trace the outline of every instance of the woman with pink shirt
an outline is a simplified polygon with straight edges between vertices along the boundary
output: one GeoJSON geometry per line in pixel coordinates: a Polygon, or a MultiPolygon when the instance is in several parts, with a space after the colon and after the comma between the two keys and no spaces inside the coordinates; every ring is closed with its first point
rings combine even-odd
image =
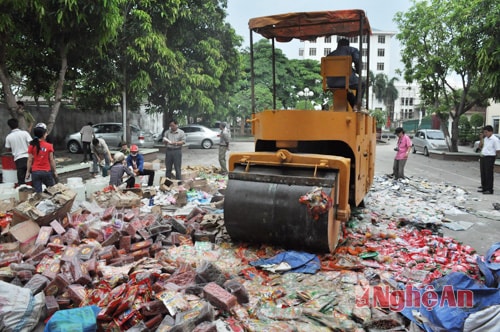
{"type": "Polygon", "coordinates": [[[405,179],[404,172],[404,168],[410,152],[412,145],[411,139],[407,136],[402,127],[397,127],[394,134],[398,137],[397,147],[395,149],[397,152],[394,160],[393,169],[393,175],[395,179],[405,179]]]}

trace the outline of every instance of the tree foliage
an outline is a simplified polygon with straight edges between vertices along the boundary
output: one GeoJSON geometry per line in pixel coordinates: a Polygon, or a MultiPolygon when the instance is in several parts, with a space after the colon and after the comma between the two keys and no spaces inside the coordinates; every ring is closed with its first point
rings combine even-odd
{"type": "Polygon", "coordinates": [[[123,104],[122,97],[126,97],[128,110],[137,110],[141,104],[147,103],[151,111],[165,112],[165,121],[174,114],[189,117],[212,113],[218,108],[227,108],[231,86],[237,79],[240,58],[237,49],[242,42],[231,26],[225,23],[227,0],[165,0],[152,2],[148,0],[109,0],[97,3],[81,0],[70,0],[62,2],[55,0],[23,1],[5,0],[0,5],[0,78],[5,98],[11,110],[15,111],[16,102],[12,86],[22,86],[26,94],[36,98],[42,97],[52,103],[52,112],[48,124],[50,129],[54,121],[63,98],[89,110],[113,109],[118,104],[123,104]]]}
{"type": "MultiPolygon", "coordinates": [[[[404,77],[408,82],[417,81],[421,87],[421,96],[426,108],[438,113],[447,114],[452,120],[451,147],[452,151],[457,151],[459,117],[476,105],[483,105],[487,98],[492,96],[491,89],[485,88],[482,72],[477,60],[480,52],[484,45],[482,42],[486,34],[478,29],[478,22],[482,18],[476,14],[482,11],[481,6],[484,1],[474,0],[430,0],[414,2],[412,6],[406,13],[397,13],[395,19],[400,31],[397,37],[401,42],[403,48],[401,53],[404,66],[404,77]]],[[[441,119],[447,117],[440,115],[441,119]]]]}
{"type": "MultiPolygon", "coordinates": [[[[316,104],[322,104],[324,99],[321,82],[320,66],[317,60],[306,60],[288,59],[276,44],[275,54],[276,72],[276,109],[283,109],[304,108],[304,97],[299,97],[298,93],[306,88],[313,92],[313,96],[308,99],[316,104]]],[[[273,108],[273,87],[272,46],[269,40],[261,39],[253,44],[254,58],[255,106],[255,112],[273,108]]],[[[241,54],[242,62],[240,79],[234,85],[233,93],[230,102],[232,110],[228,113],[234,119],[246,119],[250,117],[252,112],[251,97],[251,78],[250,55],[249,50],[243,50],[241,54]]]]}
{"type": "Polygon", "coordinates": [[[469,121],[470,121],[471,126],[475,128],[482,127],[484,124],[484,117],[480,114],[476,113],[472,115],[469,121]]]}
{"type": "MultiPolygon", "coordinates": [[[[22,114],[17,114],[15,96],[13,92],[13,85],[20,86],[25,89],[20,93],[26,93],[36,98],[43,97],[51,102],[51,114],[47,124],[50,132],[61,105],[64,94],[64,88],[67,72],[76,72],[79,67],[79,63],[85,59],[85,54],[82,49],[87,50],[91,53],[98,50],[114,37],[121,20],[118,10],[118,4],[120,0],[109,0],[97,5],[81,0],[68,0],[63,2],[55,0],[39,1],[25,1],[5,0],[0,5],[0,80],[6,101],[12,116],[22,119],[22,114]],[[12,79],[18,77],[18,82],[12,79]]],[[[21,126],[26,125],[20,120],[21,126]]]]}

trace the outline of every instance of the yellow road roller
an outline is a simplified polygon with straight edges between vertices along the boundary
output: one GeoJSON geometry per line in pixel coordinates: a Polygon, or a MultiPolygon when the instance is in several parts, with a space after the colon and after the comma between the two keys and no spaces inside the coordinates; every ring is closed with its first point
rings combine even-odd
{"type": "MultiPolygon", "coordinates": [[[[225,226],[233,241],[277,245],[285,248],[319,252],[334,252],[341,237],[341,225],[351,217],[351,206],[360,206],[373,181],[376,140],[376,120],[362,109],[368,109],[368,98],[364,98],[367,105],[362,106],[361,85],[361,80],[369,87],[368,75],[363,79],[359,73],[359,89],[352,91],[349,86],[349,79],[352,70],[351,57],[324,57],[320,64],[323,81],[323,90],[332,97],[333,105],[323,110],[276,109],[275,98],[273,108],[256,112],[254,99],[250,124],[255,141],[253,152],[230,153],[228,164],[229,171],[224,207],[225,226]],[[345,86],[330,88],[326,82],[328,77],[344,78],[345,86]],[[347,93],[355,93],[360,111],[354,111],[347,99],[347,93]]],[[[313,40],[319,37],[336,36],[354,37],[371,35],[371,28],[363,10],[341,10],[331,11],[291,13],[255,18],[249,20],[250,35],[257,33],[273,41],[273,67],[275,41],[286,42],[293,39],[313,40]]],[[[366,48],[370,38],[359,38],[359,49],[366,48]]],[[[253,60],[253,41],[251,36],[251,59],[253,60]]],[[[252,83],[252,100],[254,92],[252,83]]]]}

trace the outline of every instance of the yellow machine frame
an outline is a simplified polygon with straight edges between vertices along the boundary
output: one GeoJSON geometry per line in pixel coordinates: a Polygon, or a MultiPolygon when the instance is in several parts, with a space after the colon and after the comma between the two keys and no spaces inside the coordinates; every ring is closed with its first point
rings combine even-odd
{"type": "MultiPolygon", "coordinates": [[[[333,106],[328,110],[266,110],[253,114],[250,120],[252,132],[255,139],[255,152],[240,152],[231,154],[228,161],[230,182],[232,173],[237,166],[239,173],[244,165],[244,172],[252,173],[253,168],[260,165],[273,167],[311,169],[310,177],[315,177],[319,169],[335,171],[338,175],[336,187],[332,188],[333,207],[328,211],[328,245],[330,252],[334,251],[338,243],[340,227],[340,223],[349,220],[351,213],[350,205],[359,206],[373,183],[376,140],[376,120],[365,112],[353,112],[347,100],[352,59],[349,55],[340,57],[324,57],[321,62],[321,70],[324,91],[331,91],[333,95],[333,106]],[[329,89],[326,84],[326,77],[344,77],[345,88],[329,89]]],[[[348,18],[350,22],[339,26],[343,29],[351,24],[345,35],[356,35],[356,31],[371,31],[363,11],[352,11],[323,12],[307,13],[295,13],[252,19],[249,24],[251,28],[266,37],[286,38],[293,37],[291,30],[304,23],[306,18],[311,20],[311,31],[320,35],[333,34],[322,30],[333,31],[331,20],[348,18]]],[[[301,26],[296,28],[296,33],[306,34],[306,30],[301,26]]]]}

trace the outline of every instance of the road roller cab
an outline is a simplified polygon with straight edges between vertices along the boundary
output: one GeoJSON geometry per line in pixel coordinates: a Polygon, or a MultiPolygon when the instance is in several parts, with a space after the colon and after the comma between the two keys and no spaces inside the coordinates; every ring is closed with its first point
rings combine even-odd
{"type": "MultiPolygon", "coordinates": [[[[347,100],[351,62],[351,57],[339,57],[341,61],[331,61],[325,58],[320,65],[324,91],[333,97],[333,105],[326,110],[277,110],[275,96],[272,108],[256,112],[254,99],[252,101],[253,111],[250,121],[255,143],[255,151],[231,154],[228,161],[229,178],[225,196],[224,215],[226,228],[233,240],[261,244],[265,243],[280,245],[286,248],[301,249],[318,252],[334,252],[340,237],[342,224],[350,218],[352,206],[359,206],[373,182],[376,138],[376,120],[364,111],[354,112],[347,100]],[[344,88],[329,89],[325,79],[331,76],[344,77],[346,84],[344,88]]],[[[369,23],[362,9],[336,11],[284,14],[251,19],[249,23],[251,31],[273,40],[273,66],[274,62],[274,41],[289,41],[294,38],[311,40],[318,37],[336,35],[350,37],[371,34],[369,23]]],[[[361,106],[362,97],[359,93],[356,99],[361,106]]],[[[253,48],[251,44],[251,59],[253,59],[253,48]]]]}

